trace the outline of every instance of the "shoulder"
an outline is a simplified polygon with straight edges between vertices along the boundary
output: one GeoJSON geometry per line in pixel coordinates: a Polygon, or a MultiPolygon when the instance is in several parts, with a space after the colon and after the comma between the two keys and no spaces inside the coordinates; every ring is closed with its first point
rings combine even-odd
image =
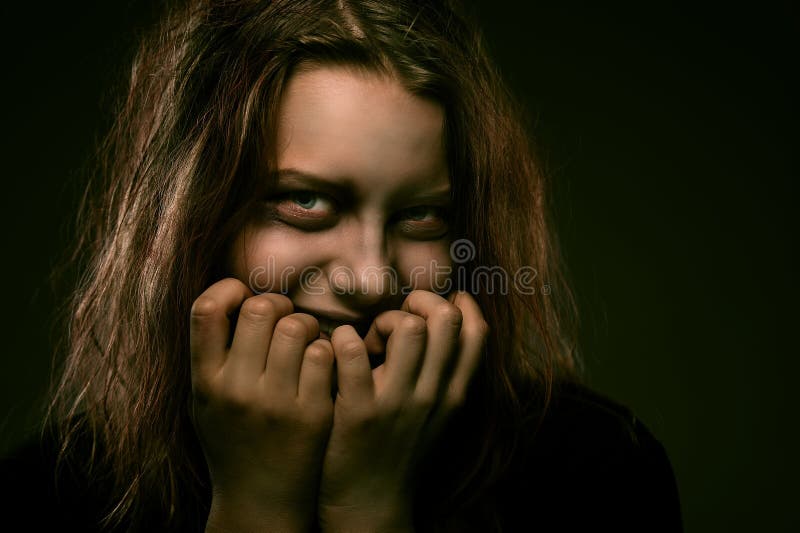
{"type": "Polygon", "coordinates": [[[582,385],[574,383],[560,383],[555,385],[551,401],[541,426],[526,428],[525,438],[533,438],[538,447],[557,444],[562,452],[580,454],[589,453],[593,456],[622,454],[627,457],[631,454],[665,455],[663,448],[644,424],[630,409],[582,385]]]}
{"type": "Polygon", "coordinates": [[[552,399],[544,418],[523,428],[517,453],[507,476],[502,500],[510,504],[511,509],[538,508],[543,511],[537,521],[549,521],[560,528],[574,522],[576,526],[608,526],[614,530],[681,531],[680,507],[675,479],[664,447],[629,409],[581,385],[562,382],[555,387],[552,399]]]}

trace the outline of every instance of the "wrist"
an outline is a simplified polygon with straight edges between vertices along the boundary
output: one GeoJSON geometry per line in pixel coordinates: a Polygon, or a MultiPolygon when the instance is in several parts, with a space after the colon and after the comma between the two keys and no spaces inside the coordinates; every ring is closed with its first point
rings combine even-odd
{"type": "Polygon", "coordinates": [[[413,513],[410,505],[400,504],[390,505],[350,506],[325,506],[320,509],[320,522],[323,533],[379,532],[384,533],[408,533],[414,531],[413,522],[413,513]]]}
{"type": "Polygon", "coordinates": [[[205,531],[209,533],[224,533],[265,531],[278,531],[290,533],[309,532],[312,528],[315,516],[313,512],[305,513],[298,513],[299,506],[285,506],[277,505],[273,502],[255,502],[244,499],[236,499],[217,496],[213,496],[205,531]]]}

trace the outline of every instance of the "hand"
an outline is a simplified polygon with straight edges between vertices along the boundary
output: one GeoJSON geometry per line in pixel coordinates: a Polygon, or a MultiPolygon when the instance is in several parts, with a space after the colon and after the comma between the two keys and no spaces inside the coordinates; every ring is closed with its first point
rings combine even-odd
{"type": "Polygon", "coordinates": [[[333,368],[333,351],[329,341],[318,339],[319,327],[317,320],[308,314],[294,313],[291,301],[283,295],[267,293],[254,296],[242,282],[228,277],[216,283],[199,296],[192,307],[190,336],[194,421],[209,468],[213,490],[208,529],[221,527],[228,531],[261,529],[287,531],[310,529],[316,516],[318,486],[325,446],[332,425],[333,407],[330,393],[333,368]],[[230,325],[228,317],[241,305],[231,346],[227,347],[230,325]]]}
{"type": "Polygon", "coordinates": [[[320,491],[319,512],[323,531],[397,531],[413,529],[412,493],[415,467],[441,431],[449,415],[462,405],[485,344],[488,327],[477,304],[471,296],[464,292],[454,293],[447,300],[432,292],[417,290],[410,293],[399,310],[384,312],[375,319],[363,342],[351,326],[342,326],[333,331],[332,342],[337,365],[338,393],[334,405],[334,423],[325,455],[320,491]],[[369,354],[382,354],[385,350],[386,362],[374,369],[370,367],[369,354]]]}

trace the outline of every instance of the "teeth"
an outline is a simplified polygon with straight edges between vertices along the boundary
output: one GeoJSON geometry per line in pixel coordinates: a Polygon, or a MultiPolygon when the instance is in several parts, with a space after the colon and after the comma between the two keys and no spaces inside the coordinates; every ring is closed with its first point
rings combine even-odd
{"type": "Polygon", "coordinates": [[[341,325],[345,324],[344,322],[334,321],[329,320],[325,318],[318,318],[319,325],[320,331],[326,333],[330,338],[334,329],[335,329],[341,325]]]}

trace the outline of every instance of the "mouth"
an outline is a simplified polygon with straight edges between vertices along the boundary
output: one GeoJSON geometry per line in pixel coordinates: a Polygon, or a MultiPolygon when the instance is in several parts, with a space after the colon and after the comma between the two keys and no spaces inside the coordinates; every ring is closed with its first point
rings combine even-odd
{"type": "MultiPolygon", "coordinates": [[[[317,319],[319,326],[319,338],[330,341],[334,330],[343,325],[349,325],[353,327],[361,338],[365,338],[371,326],[374,317],[360,317],[356,318],[334,317],[329,314],[302,308],[295,306],[295,311],[305,313],[310,315],[317,319]]],[[[385,354],[375,354],[369,353],[370,368],[374,369],[385,362],[385,354]]],[[[335,400],[338,390],[338,380],[334,362],[334,368],[331,393],[333,399],[335,400]]]]}
{"type": "Polygon", "coordinates": [[[365,337],[371,325],[372,320],[368,318],[358,318],[350,319],[334,317],[328,314],[296,307],[295,311],[309,314],[316,318],[319,324],[320,338],[330,340],[335,329],[344,325],[351,325],[362,339],[365,337]]]}

